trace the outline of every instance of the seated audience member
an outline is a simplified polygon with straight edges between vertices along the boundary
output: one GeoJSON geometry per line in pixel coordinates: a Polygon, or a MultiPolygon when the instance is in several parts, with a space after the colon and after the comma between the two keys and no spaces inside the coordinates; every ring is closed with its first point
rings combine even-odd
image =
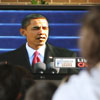
{"type": "Polygon", "coordinates": [[[52,96],[57,88],[57,85],[53,83],[45,81],[40,81],[42,82],[37,82],[34,86],[29,89],[25,96],[25,100],[51,100],[52,96]]]}
{"type": "Polygon", "coordinates": [[[1,63],[0,66],[0,100],[22,100],[24,99],[24,95],[29,87],[33,85],[34,83],[33,78],[31,73],[24,68],[19,66],[15,66],[4,63],[5,64],[1,63]]]}
{"type": "Polygon", "coordinates": [[[27,42],[24,44],[19,48],[13,51],[8,52],[6,53],[0,54],[0,61],[6,61],[11,64],[20,65],[27,68],[28,70],[32,71],[32,68],[35,63],[40,62],[44,62],[46,64],[50,64],[48,63],[52,62],[54,57],[75,57],[76,55],[76,53],[72,51],[62,48],[59,48],[52,45],[46,42],[48,38],[49,32],[49,27],[47,19],[43,15],[39,14],[31,14],[29,15],[28,15],[23,19],[22,24],[20,29],[20,33],[24,36],[26,37],[27,42]]]}
{"type": "Polygon", "coordinates": [[[54,95],[52,100],[100,100],[100,6],[99,6],[92,8],[86,15],[83,20],[83,22],[80,33],[80,36],[82,36],[79,42],[80,48],[81,48],[81,52],[83,56],[87,61],[87,62],[89,65],[89,69],[87,71],[83,71],[78,74],[80,75],[75,75],[70,78],[68,82],[61,85],[57,90],[54,95]]]}

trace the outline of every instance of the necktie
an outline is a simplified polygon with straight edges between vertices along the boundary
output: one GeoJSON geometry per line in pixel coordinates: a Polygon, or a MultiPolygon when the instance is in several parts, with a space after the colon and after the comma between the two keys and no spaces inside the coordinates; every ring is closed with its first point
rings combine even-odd
{"type": "Polygon", "coordinates": [[[35,51],[33,61],[33,65],[37,63],[38,62],[40,62],[39,53],[38,51],[35,51]]]}

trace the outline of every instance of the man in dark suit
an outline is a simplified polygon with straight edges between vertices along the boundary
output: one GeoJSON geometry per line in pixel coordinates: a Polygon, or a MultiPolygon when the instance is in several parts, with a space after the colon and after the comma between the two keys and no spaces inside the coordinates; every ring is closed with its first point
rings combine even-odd
{"type": "Polygon", "coordinates": [[[55,47],[47,43],[46,42],[48,38],[49,30],[48,23],[47,19],[43,16],[39,14],[32,14],[27,16],[26,16],[24,20],[22,22],[22,26],[20,30],[21,34],[26,37],[27,43],[22,46],[19,48],[13,51],[5,53],[0,55],[0,61],[7,61],[7,62],[12,64],[24,66],[29,70],[30,70],[30,72],[32,67],[31,67],[33,63],[34,55],[35,51],[38,51],[39,55],[38,55],[41,62],[43,62],[47,64],[51,62],[52,62],[54,57],[74,57],[77,55],[73,52],[62,48],[55,47]]]}

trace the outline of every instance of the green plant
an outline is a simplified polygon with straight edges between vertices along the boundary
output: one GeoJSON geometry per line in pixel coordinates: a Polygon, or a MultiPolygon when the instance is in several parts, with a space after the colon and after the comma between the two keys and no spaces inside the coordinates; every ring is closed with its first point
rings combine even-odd
{"type": "Polygon", "coordinates": [[[41,1],[35,0],[31,0],[32,4],[49,4],[44,0],[39,0],[41,1]]]}
{"type": "Polygon", "coordinates": [[[31,0],[31,3],[34,4],[38,4],[37,0],[31,0]]]}
{"type": "Polygon", "coordinates": [[[41,4],[48,4],[45,0],[41,0],[41,4]]]}

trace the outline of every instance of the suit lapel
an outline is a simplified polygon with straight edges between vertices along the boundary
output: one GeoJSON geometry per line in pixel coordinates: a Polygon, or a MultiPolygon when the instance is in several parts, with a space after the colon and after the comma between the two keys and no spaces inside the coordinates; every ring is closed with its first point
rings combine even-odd
{"type": "Polygon", "coordinates": [[[21,60],[23,64],[27,69],[31,70],[31,66],[30,65],[28,56],[27,51],[25,45],[23,45],[19,50],[20,53],[21,51],[21,55],[22,55],[20,59],[23,59],[21,60]]]}
{"type": "Polygon", "coordinates": [[[51,45],[47,43],[46,46],[45,54],[44,61],[45,64],[48,64],[53,61],[54,53],[53,54],[53,49],[51,45]]]}

